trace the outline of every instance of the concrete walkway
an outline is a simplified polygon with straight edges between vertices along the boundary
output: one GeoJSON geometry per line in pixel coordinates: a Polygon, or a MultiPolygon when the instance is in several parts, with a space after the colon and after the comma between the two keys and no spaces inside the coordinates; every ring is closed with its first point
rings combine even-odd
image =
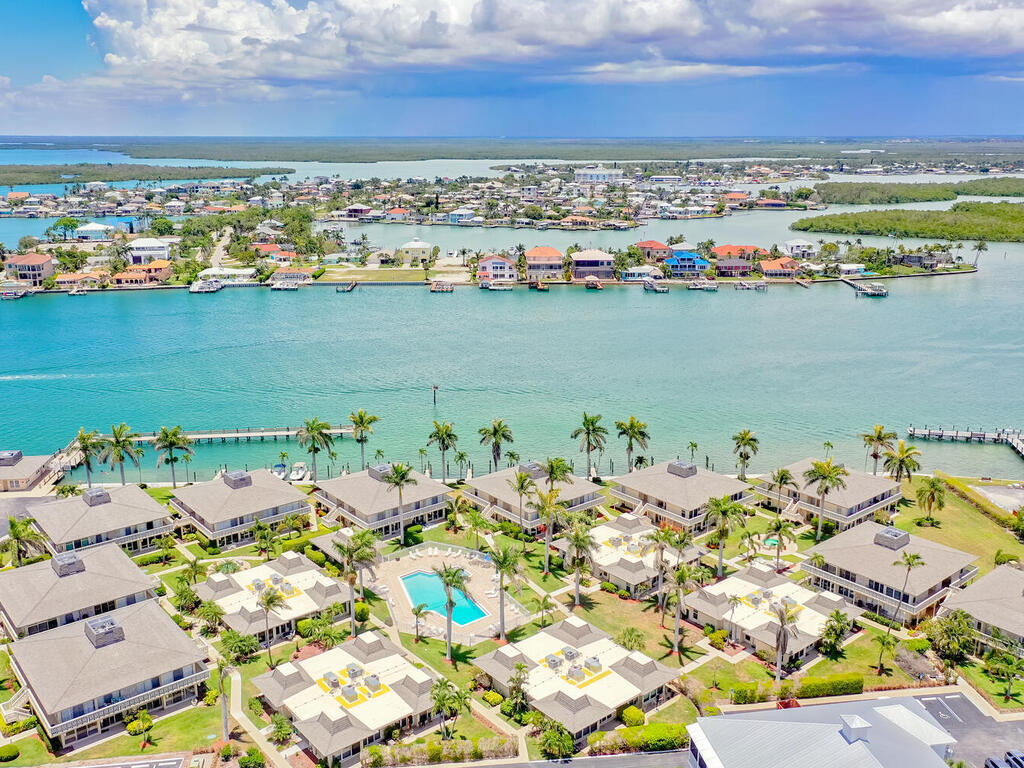
{"type": "Polygon", "coordinates": [[[252,722],[242,705],[242,679],[239,671],[233,669],[230,674],[231,685],[229,713],[239,724],[247,734],[266,756],[270,763],[277,768],[290,768],[286,758],[279,752],[277,748],[252,722]]]}

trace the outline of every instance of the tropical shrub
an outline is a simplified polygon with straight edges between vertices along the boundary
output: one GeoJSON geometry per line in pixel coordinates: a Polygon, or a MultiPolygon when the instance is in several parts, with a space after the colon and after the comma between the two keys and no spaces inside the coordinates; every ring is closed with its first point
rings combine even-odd
{"type": "Polygon", "coordinates": [[[798,698],[810,698],[859,694],[863,692],[864,682],[863,676],[856,674],[839,674],[826,677],[804,677],[796,694],[798,698]]]}
{"type": "Polygon", "coordinates": [[[689,742],[685,725],[674,723],[654,723],[645,726],[629,727],[606,732],[597,731],[589,736],[590,754],[595,755],[629,752],[663,751],[684,748],[689,742]]]}
{"type": "Polygon", "coordinates": [[[724,650],[726,640],[728,637],[728,630],[718,630],[713,632],[708,636],[709,644],[714,648],[718,650],[724,650]]]}
{"type": "Polygon", "coordinates": [[[625,600],[630,598],[630,595],[628,591],[624,589],[618,590],[617,596],[621,599],[625,600]]]}
{"type": "Polygon", "coordinates": [[[364,602],[357,602],[355,605],[355,618],[357,622],[363,623],[369,620],[370,616],[370,610],[368,605],[364,602]]]}
{"type": "Polygon", "coordinates": [[[313,625],[313,621],[312,618],[305,618],[299,620],[296,625],[296,630],[298,635],[303,638],[308,638],[313,625]]]}
{"type": "Polygon", "coordinates": [[[238,764],[239,768],[265,768],[266,762],[265,757],[258,747],[253,746],[249,748],[244,756],[241,756],[238,760],[238,764]]]}
{"type": "Polygon", "coordinates": [[[600,587],[602,591],[614,594],[618,592],[618,587],[614,584],[610,582],[602,581],[600,587]]]}
{"type": "Polygon", "coordinates": [[[8,723],[0,718],[0,733],[7,738],[38,727],[38,720],[34,715],[27,718],[12,723],[8,723]]]}
{"type": "Polygon", "coordinates": [[[219,692],[216,688],[211,688],[206,691],[203,699],[203,703],[207,706],[211,706],[215,705],[218,700],[219,696],[219,692]]]}
{"type": "Polygon", "coordinates": [[[164,563],[164,556],[156,552],[151,554],[144,555],[135,560],[136,564],[140,567],[144,567],[164,563]]]}
{"type": "Polygon", "coordinates": [[[918,653],[925,653],[931,646],[930,641],[924,637],[919,637],[915,638],[910,638],[903,641],[903,645],[907,650],[918,653]]]}
{"type": "Polygon", "coordinates": [[[865,611],[861,616],[864,618],[878,624],[895,629],[902,629],[902,625],[901,623],[872,612],[865,611]]]}
{"type": "Polygon", "coordinates": [[[15,744],[10,744],[6,745],[0,746],[0,762],[9,762],[16,759],[20,756],[20,748],[15,744]]]}
{"type": "Polygon", "coordinates": [[[317,566],[323,567],[326,563],[327,558],[325,554],[309,545],[307,545],[303,551],[306,557],[317,566]]]}
{"type": "Polygon", "coordinates": [[[485,703],[492,707],[500,705],[504,701],[504,697],[499,692],[491,690],[484,693],[482,697],[485,703]]]}
{"type": "Polygon", "coordinates": [[[766,664],[770,664],[774,665],[775,661],[776,661],[775,654],[770,651],[766,649],[759,649],[756,653],[757,658],[766,664]]]}
{"type": "Polygon", "coordinates": [[[735,685],[732,691],[731,700],[733,704],[748,704],[757,703],[764,700],[766,694],[761,691],[758,683],[740,683],[735,685]]]}
{"type": "Polygon", "coordinates": [[[254,696],[249,699],[247,703],[247,708],[250,714],[254,716],[255,718],[260,719],[264,713],[264,708],[260,698],[254,696]]]}
{"type": "Polygon", "coordinates": [[[643,711],[634,705],[630,705],[622,710],[620,717],[621,722],[628,727],[642,726],[645,722],[645,715],[643,711]]]}
{"type": "Polygon", "coordinates": [[[561,556],[553,555],[550,559],[550,568],[553,570],[564,570],[564,560],[561,556]]]}

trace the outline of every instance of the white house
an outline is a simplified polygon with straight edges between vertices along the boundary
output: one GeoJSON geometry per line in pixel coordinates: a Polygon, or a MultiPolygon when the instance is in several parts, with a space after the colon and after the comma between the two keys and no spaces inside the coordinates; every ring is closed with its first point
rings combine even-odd
{"type": "Polygon", "coordinates": [[[170,260],[170,242],[154,238],[138,238],[129,244],[130,249],[129,260],[132,264],[146,264],[158,259],[170,260]]]}

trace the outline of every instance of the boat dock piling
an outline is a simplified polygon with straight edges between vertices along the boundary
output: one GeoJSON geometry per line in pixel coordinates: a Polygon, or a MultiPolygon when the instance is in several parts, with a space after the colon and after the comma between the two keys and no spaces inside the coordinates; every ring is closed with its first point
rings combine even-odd
{"type": "Polygon", "coordinates": [[[982,430],[965,429],[959,430],[955,428],[951,429],[910,426],[907,431],[909,438],[957,442],[972,442],[1002,444],[1008,445],[1024,460],[1024,434],[1021,429],[999,429],[994,432],[989,432],[982,430]]]}

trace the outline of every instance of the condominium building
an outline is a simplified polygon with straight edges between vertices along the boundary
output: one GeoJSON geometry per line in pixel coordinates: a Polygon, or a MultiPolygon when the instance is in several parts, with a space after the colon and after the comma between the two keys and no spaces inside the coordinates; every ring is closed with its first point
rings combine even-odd
{"type": "Polygon", "coordinates": [[[60,552],[51,559],[0,572],[0,619],[5,633],[12,639],[35,634],[155,597],[156,580],[142,571],[116,544],[109,543],[78,551],[60,552]]]}
{"type": "Polygon", "coordinates": [[[11,491],[23,491],[31,489],[52,472],[50,465],[52,456],[26,456],[19,450],[0,450],[0,492],[11,491]]]}
{"type": "MultiPolygon", "coordinates": [[[[900,484],[886,476],[877,476],[847,468],[847,474],[843,479],[846,486],[831,490],[824,498],[824,518],[835,523],[841,531],[873,518],[876,514],[891,515],[902,496],[900,484]]],[[[821,510],[820,498],[814,485],[804,480],[804,473],[811,469],[814,460],[808,458],[785,467],[797,482],[797,488],[788,487],[780,491],[773,491],[769,495],[777,498],[781,492],[781,506],[785,508],[785,515],[808,520],[818,515],[821,510]]]]}
{"type": "Polygon", "coordinates": [[[1001,565],[964,588],[951,590],[939,609],[940,616],[961,610],[969,615],[978,634],[980,645],[985,648],[1011,649],[1024,657],[1024,571],[1011,565],[1001,565]]]}
{"type": "Polygon", "coordinates": [[[933,614],[939,603],[953,590],[966,584],[977,575],[978,569],[973,564],[975,556],[911,534],[898,528],[882,526],[873,522],[865,522],[816,545],[808,553],[812,559],[803,562],[801,568],[811,574],[813,586],[841,595],[858,607],[904,622],[913,623],[933,614]],[[901,564],[904,553],[920,555],[922,565],[909,570],[901,564]],[[815,555],[820,555],[824,564],[813,565],[815,555]]]}
{"type": "Polygon", "coordinates": [[[48,736],[64,746],[122,726],[122,713],[143,708],[153,714],[171,705],[195,700],[209,677],[204,651],[176,625],[155,600],[149,600],[26,637],[9,645],[12,668],[22,688],[0,708],[8,719],[31,708],[48,736]]]}
{"type": "Polygon", "coordinates": [[[600,491],[600,486],[588,480],[571,474],[565,479],[549,483],[549,477],[541,463],[531,461],[467,480],[468,488],[463,491],[463,496],[487,517],[497,516],[521,526],[526,531],[535,531],[544,523],[535,509],[529,508],[530,496],[522,498],[512,489],[510,482],[518,472],[528,475],[538,489],[546,491],[552,487],[559,491],[557,500],[570,512],[577,512],[599,506],[605,500],[600,491]],[[522,500],[522,520],[520,520],[520,504],[522,500]]]}
{"type": "Polygon", "coordinates": [[[45,536],[48,549],[53,553],[82,549],[106,542],[112,542],[132,552],[144,551],[153,547],[163,537],[171,533],[174,528],[170,510],[155,500],[137,485],[88,488],[80,495],[33,506],[31,512],[37,529],[45,536]]]}
{"type": "Polygon", "coordinates": [[[401,530],[413,524],[428,525],[444,518],[449,487],[417,471],[410,472],[415,484],[405,486],[400,493],[384,479],[391,473],[391,464],[380,464],[359,472],[317,482],[313,496],[318,505],[327,510],[327,521],[374,531],[383,539],[399,536],[401,530]]]}
{"type": "Polygon", "coordinates": [[[252,680],[267,704],[290,719],[317,758],[328,762],[343,761],[358,755],[363,747],[382,741],[396,728],[417,730],[433,723],[433,702],[430,695],[433,679],[422,664],[415,666],[406,659],[407,651],[396,646],[375,630],[360,634],[352,640],[323,653],[303,660],[287,662],[252,680]]]}
{"type": "Polygon", "coordinates": [[[531,707],[564,726],[572,734],[576,744],[581,745],[589,734],[611,723],[625,707],[633,705],[645,710],[651,709],[670,695],[669,683],[679,676],[678,670],[672,670],[638,651],[629,651],[615,643],[608,634],[578,617],[571,616],[520,641],[503,646],[477,659],[476,664],[490,679],[491,686],[504,696],[508,696],[508,682],[519,663],[528,667],[525,691],[531,707]]]}
{"type": "Polygon", "coordinates": [[[308,515],[310,510],[306,494],[264,469],[249,471],[237,470],[210,481],[177,488],[171,503],[200,534],[219,547],[239,543],[252,538],[252,528],[258,521],[270,526],[292,515],[308,515]]]}
{"type": "Polygon", "coordinates": [[[622,502],[623,506],[638,515],[645,515],[656,525],[669,525],[695,531],[703,530],[707,504],[711,499],[725,497],[741,503],[749,498],[750,486],[744,482],[700,468],[689,462],[677,460],[653,465],[616,478],[611,493],[622,502]]]}
{"type": "Polygon", "coordinates": [[[299,620],[318,614],[330,605],[343,604],[347,607],[348,594],[338,581],[325,575],[304,555],[294,552],[286,552],[274,560],[231,574],[215,573],[194,588],[197,596],[204,601],[215,601],[224,611],[223,622],[227,627],[240,633],[254,635],[263,643],[271,641],[294,634],[299,620]],[[282,604],[266,612],[259,605],[260,598],[266,591],[276,591],[282,598],[282,604]]]}

